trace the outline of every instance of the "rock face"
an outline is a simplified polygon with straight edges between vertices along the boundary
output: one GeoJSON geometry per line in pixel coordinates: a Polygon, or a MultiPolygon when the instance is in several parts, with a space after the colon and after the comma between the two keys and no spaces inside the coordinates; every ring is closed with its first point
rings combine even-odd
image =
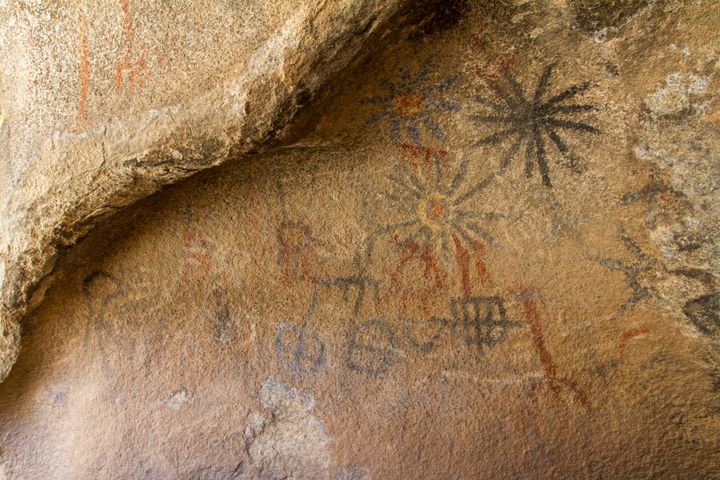
{"type": "Polygon", "coordinates": [[[5,378],[17,354],[19,335],[18,322],[39,282],[49,274],[60,250],[75,243],[94,225],[130,203],[188,175],[254,149],[276,136],[296,111],[312,97],[327,78],[353,60],[368,39],[380,39],[402,2],[353,0],[292,2],[238,1],[197,1],[165,2],[134,0],[118,0],[98,9],[93,2],[5,2],[0,8],[0,47],[4,53],[0,65],[0,154],[4,160],[0,172],[2,230],[0,234],[0,294],[3,306],[0,315],[0,378],[5,378]]]}
{"type": "MultiPolygon", "coordinates": [[[[720,7],[705,2],[519,1],[511,2],[445,2],[442,9],[407,13],[415,28],[388,37],[364,62],[344,69],[286,132],[286,142],[247,155],[229,139],[218,158],[199,146],[194,162],[207,166],[236,155],[238,160],[200,173],[120,212],[60,259],[42,303],[23,322],[24,347],[15,368],[0,386],[0,430],[5,473],[11,478],[177,478],[197,479],[318,478],[353,480],[377,478],[720,478],[720,289],[720,189],[718,80],[720,7]]],[[[123,167],[138,172],[138,186],[178,179],[189,151],[174,146],[176,157],[135,156],[123,167]]],[[[168,138],[195,145],[203,122],[168,138]]],[[[207,123],[234,116],[216,104],[207,107],[207,123]]],[[[307,53],[296,49],[282,57],[288,66],[307,53]]],[[[214,77],[205,85],[210,91],[222,83],[214,77]]],[[[251,92],[244,101],[264,108],[251,92]]],[[[178,89],[179,71],[167,84],[178,89]]],[[[134,137],[118,136],[131,149],[134,137]]]]}

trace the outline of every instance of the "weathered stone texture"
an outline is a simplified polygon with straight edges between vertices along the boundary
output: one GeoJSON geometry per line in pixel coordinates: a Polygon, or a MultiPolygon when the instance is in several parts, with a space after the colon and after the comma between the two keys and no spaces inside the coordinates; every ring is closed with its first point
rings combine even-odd
{"type": "MultiPolygon", "coordinates": [[[[518,1],[451,2],[435,17],[422,10],[410,15],[417,28],[390,38],[367,61],[342,71],[287,131],[286,142],[196,175],[124,210],[60,259],[44,300],[23,322],[24,350],[0,391],[0,435],[5,472],[16,478],[140,478],[517,479],[720,478],[719,199],[718,6],[706,2],[518,1]]],[[[167,157],[142,156],[137,168],[154,176],[167,157]]]]}
{"type": "Polygon", "coordinates": [[[0,294],[3,306],[0,315],[0,378],[5,378],[17,354],[19,338],[18,322],[39,282],[51,272],[59,250],[76,242],[95,224],[125,206],[167,184],[255,148],[275,137],[299,107],[312,97],[327,78],[354,58],[367,39],[383,37],[389,19],[396,17],[401,1],[313,1],[301,2],[227,1],[192,1],[170,2],[120,0],[99,5],[89,2],[5,2],[0,8],[0,48],[4,52],[0,64],[0,154],[5,160],[0,168],[2,192],[0,244],[0,294]]]}

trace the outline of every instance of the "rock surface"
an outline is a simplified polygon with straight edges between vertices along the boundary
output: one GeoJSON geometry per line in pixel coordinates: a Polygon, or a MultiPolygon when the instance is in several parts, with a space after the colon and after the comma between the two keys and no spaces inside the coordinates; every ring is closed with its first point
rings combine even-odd
{"type": "Polygon", "coordinates": [[[173,478],[320,478],[352,480],[379,478],[653,478],[719,478],[720,466],[720,261],[720,135],[718,85],[720,7],[712,3],[590,0],[453,3],[409,37],[393,37],[365,62],[341,73],[286,134],[292,141],[206,171],[135,204],[96,230],[60,260],[44,302],[23,322],[24,348],[15,369],[0,387],[0,430],[5,473],[15,478],[173,478]]]}
{"type": "Polygon", "coordinates": [[[349,63],[370,39],[377,40],[387,33],[388,22],[398,15],[401,0],[359,0],[288,2],[242,1],[194,1],[164,2],[137,0],[118,0],[99,8],[92,2],[4,2],[0,9],[0,47],[4,53],[0,65],[0,154],[4,160],[0,172],[2,193],[0,243],[0,378],[5,378],[17,355],[19,338],[18,322],[40,281],[51,272],[59,251],[73,244],[91,228],[120,209],[170,183],[254,149],[274,138],[329,77],[349,63]]]}

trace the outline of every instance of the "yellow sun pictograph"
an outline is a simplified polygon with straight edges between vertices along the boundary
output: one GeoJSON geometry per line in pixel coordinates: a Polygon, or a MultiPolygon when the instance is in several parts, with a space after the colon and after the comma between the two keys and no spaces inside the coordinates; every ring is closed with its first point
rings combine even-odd
{"type": "Polygon", "coordinates": [[[478,212],[469,204],[490,184],[495,174],[490,175],[476,183],[467,182],[469,163],[468,159],[463,159],[452,178],[446,178],[440,158],[436,157],[434,163],[434,172],[429,175],[417,175],[409,169],[401,166],[399,174],[387,176],[392,189],[383,195],[392,202],[394,208],[404,217],[402,221],[387,226],[385,231],[396,236],[402,242],[421,243],[439,250],[445,262],[449,261],[451,250],[450,245],[462,246],[466,249],[476,249],[479,243],[496,244],[485,225],[499,216],[495,212],[478,212]]]}

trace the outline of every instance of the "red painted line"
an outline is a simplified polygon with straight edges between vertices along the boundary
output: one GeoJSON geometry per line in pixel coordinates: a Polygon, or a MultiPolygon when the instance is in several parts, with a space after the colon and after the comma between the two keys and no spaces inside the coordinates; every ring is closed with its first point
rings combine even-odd
{"type": "Polygon", "coordinates": [[[618,356],[624,356],[625,345],[627,341],[637,337],[642,336],[648,333],[650,329],[645,325],[644,325],[628,330],[622,333],[618,337],[618,356]]]}
{"type": "Polygon", "coordinates": [[[534,345],[539,356],[545,373],[545,379],[549,388],[554,394],[558,395],[563,386],[571,390],[578,401],[587,408],[589,408],[589,402],[586,395],[578,386],[574,380],[560,377],[557,374],[557,366],[550,352],[547,348],[544,341],[543,329],[536,300],[530,296],[528,290],[522,293],[525,297],[523,304],[525,315],[530,328],[534,345]]]}
{"type": "Polygon", "coordinates": [[[90,83],[90,72],[89,47],[86,26],[84,15],[81,14],[77,26],[79,36],[80,48],[80,58],[79,67],[80,87],[78,113],[78,122],[85,125],[88,121],[88,102],[90,83]]]}
{"type": "Polygon", "coordinates": [[[460,268],[461,280],[462,288],[464,296],[468,297],[471,295],[471,291],[469,269],[470,257],[467,249],[465,249],[460,240],[454,233],[452,237],[455,245],[456,257],[457,262],[460,268]]]}

